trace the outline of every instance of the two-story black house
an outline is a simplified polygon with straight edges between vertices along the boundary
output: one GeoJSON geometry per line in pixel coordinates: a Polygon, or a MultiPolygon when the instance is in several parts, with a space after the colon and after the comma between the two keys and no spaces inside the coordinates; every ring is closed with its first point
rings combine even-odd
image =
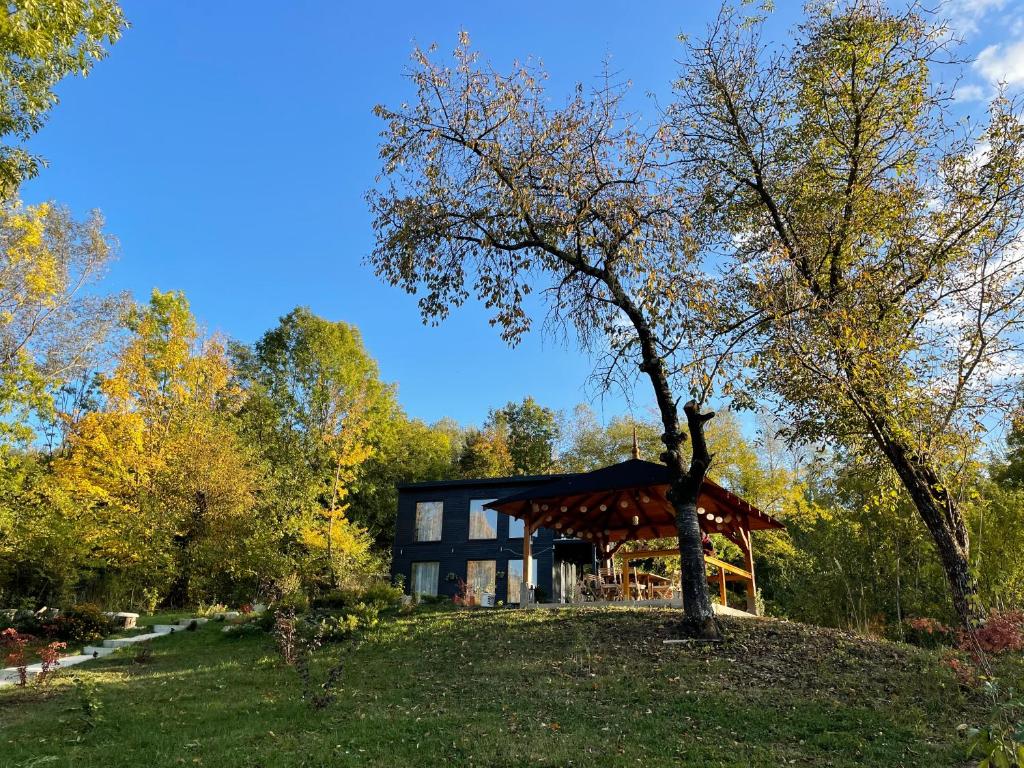
{"type": "MultiPolygon", "coordinates": [[[[523,521],[483,507],[489,502],[553,480],[555,475],[427,482],[400,485],[391,576],[402,578],[407,593],[414,595],[446,595],[453,598],[463,581],[478,596],[492,595],[495,602],[518,604],[523,572],[523,521]]],[[[531,539],[533,580],[537,601],[567,601],[585,565],[595,566],[593,543],[561,535],[548,528],[539,528],[531,539]]]]}

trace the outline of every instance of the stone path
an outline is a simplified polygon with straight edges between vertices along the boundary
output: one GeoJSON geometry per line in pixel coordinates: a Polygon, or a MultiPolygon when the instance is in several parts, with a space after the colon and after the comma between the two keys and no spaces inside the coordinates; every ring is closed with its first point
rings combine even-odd
{"type": "MultiPolygon", "coordinates": [[[[194,621],[198,624],[206,623],[209,619],[203,618],[183,619],[172,625],[154,625],[151,632],[130,637],[105,639],[100,646],[86,646],[80,654],[61,657],[59,666],[52,671],[57,671],[93,660],[113,653],[115,650],[162,637],[184,630],[194,621]]],[[[17,667],[10,667],[0,670],[0,687],[16,684],[20,679],[17,667]]],[[[30,680],[41,672],[42,664],[37,663],[27,666],[26,671],[30,680]]]]}

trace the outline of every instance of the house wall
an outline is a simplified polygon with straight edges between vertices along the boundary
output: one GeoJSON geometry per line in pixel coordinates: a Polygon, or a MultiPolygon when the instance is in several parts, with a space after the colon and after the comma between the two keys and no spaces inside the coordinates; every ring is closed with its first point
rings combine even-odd
{"type": "MultiPolygon", "coordinates": [[[[392,562],[392,576],[402,576],[407,593],[410,589],[412,563],[418,561],[439,561],[438,594],[454,596],[458,585],[456,579],[467,580],[467,560],[495,560],[498,577],[496,581],[496,600],[507,601],[507,561],[522,559],[522,536],[512,539],[508,537],[510,517],[499,513],[497,517],[497,539],[469,540],[469,513],[471,500],[500,498],[526,489],[530,485],[512,480],[501,484],[490,481],[453,481],[449,483],[428,483],[399,487],[395,543],[392,562]],[[443,501],[442,532],[440,542],[414,542],[416,503],[425,501],[443,501]],[[455,579],[448,580],[449,574],[454,574],[455,579]]],[[[553,530],[540,528],[532,541],[533,556],[537,561],[537,573],[533,581],[550,598],[552,594],[553,562],[553,530]]]]}

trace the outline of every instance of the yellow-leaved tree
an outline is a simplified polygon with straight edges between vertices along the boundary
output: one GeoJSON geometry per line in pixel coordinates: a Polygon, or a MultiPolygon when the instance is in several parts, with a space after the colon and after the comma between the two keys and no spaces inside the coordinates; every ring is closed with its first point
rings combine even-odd
{"type": "MultiPolygon", "coordinates": [[[[258,527],[256,496],[260,475],[256,462],[233,429],[231,419],[241,403],[243,393],[232,381],[232,368],[222,342],[202,337],[182,293],[154,291],[148,304],[131,309],[123,318],[127,334],[112,372],[99,378],[104,407],[83,416],[72,429],[69,454],[58,462],[56,473],[80,502],[77,515],[96,567],[95,578],[113,595],[119,580],[131,588],[122,597],[141,605],[165,598],[176,604],[186,603],[194,579],[211,577],[199,567],[214,558],[219,564],[232,549],[252,540],[258,527]]],[[[239,559],[237,576],[255,576],[239,559]]],[[[233,566],[218,565],[219,576],[229,576],[233,566]]]]}

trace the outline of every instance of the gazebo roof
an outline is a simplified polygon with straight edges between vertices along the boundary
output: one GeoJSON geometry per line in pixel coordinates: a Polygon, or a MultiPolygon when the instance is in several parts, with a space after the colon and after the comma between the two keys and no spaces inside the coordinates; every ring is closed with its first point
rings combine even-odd
{"type": "MultiPolygon", "coordinates": [[[[562,476],[545,483],[491,502],[488,507],[525,521],[530,527],[545,526],[579,538],[613,541],[662,538],[676,535],[675,512],[666,495],[670,485],[668,468],[663,465],[635,458],[590,472],[562,476]]],[[[710,480],[704,480],[698,502],[701,528],[710,533],[736,534],[738,529],[752,530],[784,528],[783,524],[710,480]]]]}

